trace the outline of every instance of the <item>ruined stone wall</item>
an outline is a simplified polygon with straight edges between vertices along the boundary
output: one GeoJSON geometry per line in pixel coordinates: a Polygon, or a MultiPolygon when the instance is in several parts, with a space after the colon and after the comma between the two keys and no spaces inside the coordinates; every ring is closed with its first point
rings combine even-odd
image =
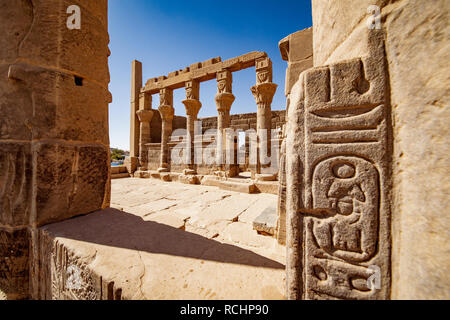
{"type": "MultiPolygon", "coordinates": [[[[152,144],[147,145],[148,155],[148,170],[157,170],[160,162],[161,120],[159,115],[156,112],[151,123],[152,144]]],[[[256,130],[256,113],[250,113],[246,114],[239,114],[231,115],[231,128],[235,130],[239,129],[244,131],[250,129],[256,130]]],[[[279,111],[272,111],[272,129],[281,128],[285,123],[285,110],[279,111]]],[[[217,117],[209,117],[200,119],[202,122],[202,132],[204,133],[208,130],[217,130],[217,117]]],[[[186,117],[180,116],[175,116],[173,120],[173,130],[180,129],[186,129],[186,117]]],[[[212,165],[203,164],[198,166],[199,174],[213,174],[216,168],[212,165]]],[[[176,172],[183,172],[185,165],[171,163],[171,171],[176,172]]],[[[177,144],[175,141],[169,144],[170,154],[177,144]]],[[[210,142],[207,138],[202,145],[206,148],[210,142]]],[[[241,165],[241,170],[246,170],[248,165],[241,165]]]]}
{"type": "MultiPolygon", "coordinates": [[[[245,114],[234,114],[230,116],[230,127],[235,130],[239,129],[245,131],[249,129],[253,129],[256,130],[257,114],[255,113],[249,113],[245,114]]],[[[272,111],[272,129],[282,128],[285,123],[285,110],[281,110],[279,111],[272,111]]],[[[206,118],[201,118],[202,124],[202,132],[204,133],[206,130],[215,129],[217,128],[217,117],[208,117],[206,118]]]]}
{"type": "Polygon", "coordinates": [[[108,88],[109,79],[108,62],[107,1],[71,0],[22,0],[18,1],[0,0],[0,28],[3,32],[0,42],[0,151],[0,259],[0,291],[10,299],[17,299],[35,297],[42,279],[38,278],[39,264],[31,263],[30,259],[38,255],[37,246],[37,227],[97,210],[109,206],[109,168],[108,103],[112,100],[108,88]],[[80,7],[81,21],[80,29],[68,29],[67,22],[69,15],[66,10],[72,5],[80,7]]]}
{"type": "MultiPolygon", "coordinates": [[[[160,112],[154,112],[151,122],[150,126],[151,134],[151,142],[154,143],[160,143],[161,141],[161,136],[162,124],[161,117],[159,113],[160,112]]],[[[186,117],[184,116],[174,116],[173,123],[173,130],[180,129],[186,129],[186,117]]]]}
{"type": "MultiPolygon", "coordinates": [[[[294,87],[292,97],[295,102],[289,133],[292,147],[287,151],[288,193],[288,235],[288,292],[290,298],[325,298],[329,297],[367,299],[375,298],[392,299],[446,299],[450,296],[449,255],[449,241],[450,217],[446,214],[450,184],[445,177],[450,175],[449,144],[450,112],[448,106],[450,30],[448,24],[450,4],[446,0],[426,1],[417,0],[339,1],[312,0],[314,37],[314,69],[304,73],[294,87]],[[371,210],[378,220],[376,225],[367,220],[362,227],[363,232],[373,232],[363,241],[377,245],[375,250],[362,260],[351,254],[343,255],[339,263],[334,257],[338,253],[331,251],[327,257],[328,265],[322,264],[317,258],[326,251],[336,245],[336,250],[347,250],[353,247],[351,229],[342,228],[346,222],[341,217],[328,218],[326,209],[321,213],[314,208],[326,208],[325,198],[344,192],[346,182],[357,183],[358,174],[353,176],[353,168],[367,176],[360,184],[362,192],[355,203],[377,203],[371,197],[378,196],[378,209],[360,208],[362,214],[371,210]],[[369,287],[364,282],[363,269],[351,271],[356,265],[365,266],[375,272],[377,266],[381,288],[369,287]],[[367,9],[376,4],[381,10],[380,29],[368,29],[367,19],[376,11],[367,9]],[[332,227],[334,236],[331,243],[325,244],[327,237],[325,222],[337,219],[332,227]],[[336,186],[325,195],[322,185],[332,181],[337,177],[336,186]],[[337,285],[342,277],[349,277],[349,287],[337,285]],[[371,129],[368,122],[377,120],[377,125],[371,129]],[[337,128],[350,130],[328,134],[337,128]],[[317,159],[324,153],[329,155],[327,160],[317,159]],[[305,258],[290,259],[298,253],[305,258]],[[296,150],[306,148],[307,152],[299,154],[296,150]],[[314,223],[320,220],[324,222],[320,227],[314,223]],[[334,170],[327,173],[327,164],[334,170]],[[298,208],[304,217],[295,214],[298,208]],[[299,182],[304,180],[306,188],[299,182]]],[[[345,207],[338,208],[338,213],[353,211],[345,207]]],[[[354,190],[351,197],[357,197],[358,192],[354,190]]]]}

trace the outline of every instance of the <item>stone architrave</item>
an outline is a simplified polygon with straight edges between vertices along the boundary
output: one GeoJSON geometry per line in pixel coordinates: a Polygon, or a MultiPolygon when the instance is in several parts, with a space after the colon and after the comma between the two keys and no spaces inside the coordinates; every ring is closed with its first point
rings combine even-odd
{"type": "Polygon", "coordinates": [[[371,31],[369,38],[370,56],[341,62],[327,66],[310,69],[302,73],[292,92],[292,103],[290,107],[286,147],[287,167],[287,291],[288,299],[386,299],[390,297],[391,274],[390,257],[390,174],[391,140],[389,133],[389,100],[386,95],[388,83],[387,78],[383,35],[382,31],[371,31]]]}
{"type": "MultiPolygon", "coordinates": [[[[217,84],[218,92],[215,98],[216,105],[218,113],[217,130],[217,140],[216,163],[221,170],[227,171],[227,176],[233,176],[237,174],[235,163],[225,163],[231,160],[226,157],[227,152],[226,148],[235,148],[235,146],[227,146],[226,132],[230,125],[230,112],[231,106],[235,99],[235,97],[232,93],[232,73],[228,70],[223,70],[217,73],[217,84]]],[[[235,156],[236,152],[234,152],[235,156]]]]}
{"type": "Polygon", "coordinates": [[[271,153],[271,137],[272,119],[271,104],[277,88],[276,84],[272,83],[272,61],[268,58],[261,58],[256,61],[255,67],[256,71],[256,85],[251,88],[252,93],[257,103],[257,125],[258,147],[257,164],[252,176],[254,176],[254,173],[261,174],[261,166],[268,165],[269,160],[271,153]],[[267,159],[262,159],[263,155],[267,159]]]}
{"type": "Polygon", "coordinates": [[[161,116],[162,121],[161,140],[161,149],[160,168],[157,170],[160,172],[165,172],[170,171],[169,158],[169,147],[168,143],[172,132],[172,121],[174,117],[173,98],[173,90],[168,88],[160,89],[160,105],[158,109],[161,116]]]}
{"type": "Polygon", "coordinates": [[[187,120],[187,141],[188,146],[187,151],[189,153],[186,165],[185,173],[195,174],[196,172],[194,162],[194,150],[193,146],[194,140],[194,125],[197,118],[198,113],[202,105],[199,99],[199,82],[194,80],[190,81],[187,81],[185,85],[186,91],[186,99],[181,102],[185,105],[187,120]]]}

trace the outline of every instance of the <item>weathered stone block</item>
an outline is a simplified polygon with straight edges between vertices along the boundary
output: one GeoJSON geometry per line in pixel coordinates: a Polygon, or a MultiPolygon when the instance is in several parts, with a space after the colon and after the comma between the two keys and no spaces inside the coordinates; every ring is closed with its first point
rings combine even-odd
{"type": "Polygon", "coordinates": [[[0,64],[0,77],[5,80],[0,82],[0,139],[8,139],[31,140],[32,136],[31,125],[33,118],[33,103],[31,95],[25,83],[17,81],[7,81],[8,77],[9,65],[4,64],[0,64]]]}
{"type": "Polygon", "coordinates": [[[21,299],[25,299],[29,298],[29,263],[30,237],[28,229],[23,229],[10,231],[0,227],[0,292],[3,292],[10,300],[21,299]]]}
{"type": "Polygon", "coordinates": [[[109,141],[107,125],[108,112],[107,108],[111,98],[108,90],[90,81],[83,81],[81,86],[76,84],[74,76],[67,73],[51,71],[26,64],[14,64],[9,67],[8,74],[10,87],[24,88],[19,94],[31,102],[29,109],[33,111],[24,122],[31,130],[33,139],[60,139],[80,141],[99,142],[107,145],[109,141]]]}
{"type": "MultiPolygon", "coordinates": [[[[97,4],[93,4],[89,1],[55,0],[38,0],[33,2],[33,23],[27,27],[27,34],[20,46],[19,56],[34,64],[51,66],[61,69],[74,71],[86,78],[91,79],[103,84],[106,90],[109,77],[107,59],[109,52],[108,46],[109,40],[106,19],[106,9],[107,5],[105,0],[97,1],[97,4]],[[70,15],[66,12],[68,7],[75,4],[81,7],[81,28],[72,30],[68,28],[65,23],[70,15]],[[86,59],[86,56],[105,57],[101,63],[98,59],[86,59]]],[[[18,15],[8,18],[17,21],[18,15]]]]}
{"type": "Polygon", "coordinates": [[[39,144],[35,148],[36,168],[34,190],[36,205],[36,225],[41,225],[101,209],[104,199],[107,194],[109,158],[108,150],[101,146],[81,146],[54,144],[39,144]]]}
{"type": "Polygon", "coordinates": [[[0,225],[6,225],[13,226],[26,225],[29,223],[31,214],[31,193],[32,171],[32,158],[29,143],[8,143],[0,141],[0,225]]]}
{"type": "Polygon", "coordinates": [[[301,72],[310,68],[314,66],[313,65],[312,59],[306,59],[308,60],[304,60],[296,62],[290,62],[286,71],[285,90],[285,95],[288,95],[290,93],[293,86],[297,81],[301,72]]]}
{"type": "Polygon", "coordinates": [[[186,175],[182,174],[178,176],[178,181],[185,184],[200,184],[200,182],[196,175],[186,175]]]}
{"type": "Polygon", "coordinates": [[[278,217],[277,213],[277,209],[274,207],[267,207],[253,222],[253,229],[263,234],[274,235],[277,224],[278,217]]]}
{"type": "Polygon", "coordinates": [[[289,62],[293,62],[310,59],[312,60],[313,52],[313,27],[298,31],[290,35],[289,36],[289,62]]]}

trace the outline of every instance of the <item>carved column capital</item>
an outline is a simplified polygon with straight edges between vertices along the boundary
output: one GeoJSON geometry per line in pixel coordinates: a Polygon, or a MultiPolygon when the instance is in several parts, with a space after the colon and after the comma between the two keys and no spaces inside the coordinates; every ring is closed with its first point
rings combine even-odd
{"type": "Polygon", "coordinates": [[[174,116],[174,108],[171,106],[173,105],[160,105],[158,108],[158,110],[160,114],[163,121],[169,121],[173,120],[174,116]]]}
{"type": "Polygon", "coordinates": [[[224,70],[217,72],[216,76],[217,82],[218,94],[225,93],[232,93],[232,74],[229,70],[224,70]]]}
{"type": "Polygon", "coordinates": [[[185,105],[186,113],[188,116],[192,116],[196,118],[200,109],[202,105],[200,101],[195,99],[187,99],[182,101],[182,103],[185,105]]]}
{"type": "Polygon", "coordinates": [[[256,81],[257,84],[266,83],[271,83],[273,79],[272,64],[271,60],[267,57],[263,58],[260,58],[255,61],[256,81]]]}
{"type": "Polygon", "coordinates": [[[151,122],[154,112],[153,110],[138,110],[136,113],[138,117],[140,122],[151,122]]]}
{"type": "Polygon", "coordinates": [[[227,92],[223,93],[220,93],[215,96],[215,100],[218,113],[219,112],[225,112],[229,113],[231,108],[231,106],[235,99],[235,97],[232,93],[228,93],[227,92]]]}
{"type": "Polygon", "coordinates": [[[190,80],[185,82],[186,100],[199,100],[199,92],[200,86],[198,81],[196,80],[190,80]]]}
{"type": "Polygon", "coordinates": [[[263,107],[270,106],[277,88],[277,85],[273,83],[263,83],[255,85],[251,89],[252,93],[255,98],[258,107],[263,107]]]}
{"type": "Polygon", "coordinates": [[[139,110],[150,110],[152,106],[152,95],[148,93],[144,92],[141,92],[139,95],[139,110]]]}

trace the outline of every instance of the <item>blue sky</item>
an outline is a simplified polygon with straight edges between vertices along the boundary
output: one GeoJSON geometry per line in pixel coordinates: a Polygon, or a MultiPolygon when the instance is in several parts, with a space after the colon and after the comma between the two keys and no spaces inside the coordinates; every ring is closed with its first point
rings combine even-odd
{"type": "MultiPolygon", "coordinates": [[[[142,62],[144,83],[148,79],[187,67],[191,64],[219,56],[224,60],[253,51],[265,51],[272,60],[274,75],[273,81],[279,85],[272,104],[272,110],[280,110],[285,108],[284,88],[286,64],[281,58],[278,47],[279,40],[296,31],[310,27],[312,23],[310,0],[288,0],[281,2],[270,0],[213,1],[209,0],[109,0],[109,26],[111,55],[109,61],[111,80],[109,88],[113,96],[113,101],[109,108],[110,142],[111,146],[129,150],[129,136],[131,61],[135,59],[142,62]]],[[[256,104],[249,88],[255,84],[256,78],[254,67],[233,74],[233,93],[237,97],[231,108],[231,114],[256,112],[256,104]]],[[[217,116],[214,98],[216,91],[216,82],[212,80],[201,84],[200,97],[202,104],[199,117],[217,116]]],[[[184,89],[174,90],[175,115],[185,115],[184,105],[180,102],[184,99],[184,89]]],[[[153,109],[157,108],[160,97],[153,95],[153,109]]]]}

